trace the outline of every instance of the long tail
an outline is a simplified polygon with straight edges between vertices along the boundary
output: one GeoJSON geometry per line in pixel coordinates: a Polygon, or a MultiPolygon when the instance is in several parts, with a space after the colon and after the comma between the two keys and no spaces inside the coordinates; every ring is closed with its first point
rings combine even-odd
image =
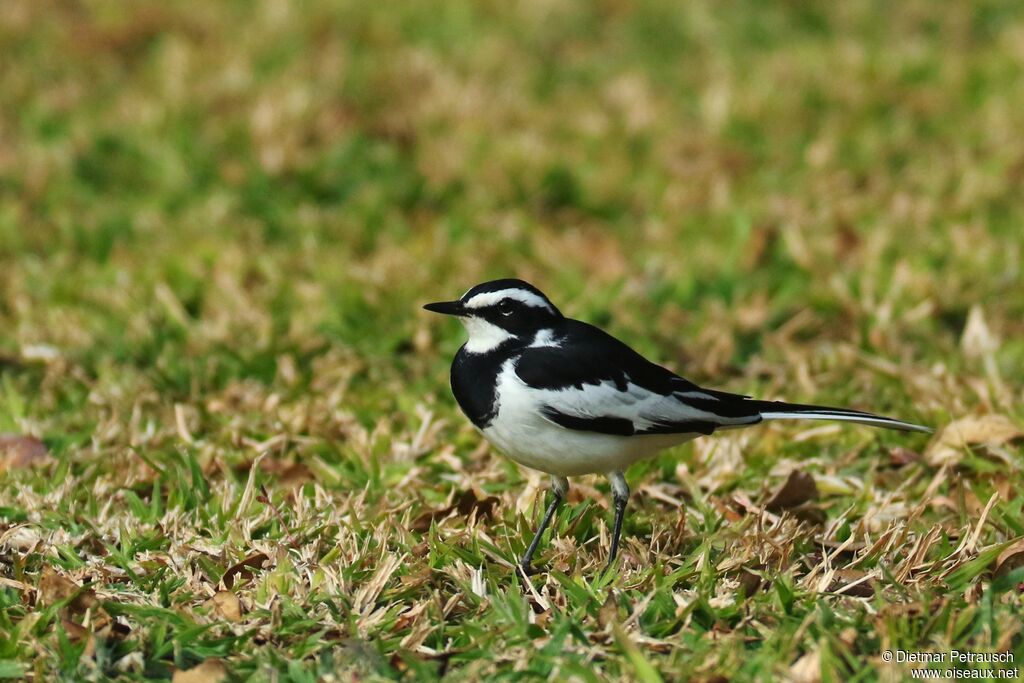
{"type": "Polygon", "coordinates": [[[717,428],[728,428],[748,426],[764,420],[781,419],[799,419],[845,421],[896,430],[930,433],[934,430],[927,427],[863,411],[825,406],[752,399],[747,396],[709,389],[699,388],[675,393],[677,398],[691,407],[716,416],[717,428]]]}
{"type": "Polygon", "coordinates": [[[749,401],[757,404],[756,408],[764,420],[779,419],[802,419],[844,421],[901,431],[912,431],[930,433],[934,430],[927,427],[863,411],[823,406],[790,403],[778,401],[749,401]]]}

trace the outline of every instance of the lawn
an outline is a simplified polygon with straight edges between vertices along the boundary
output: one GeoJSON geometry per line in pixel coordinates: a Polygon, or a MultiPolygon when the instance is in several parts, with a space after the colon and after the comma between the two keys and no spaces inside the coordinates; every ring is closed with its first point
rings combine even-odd
{"type": "Polygon", "coordinates": [[[427,0],[405,3],[264,0],[221,3],[9,0],[0,3],[0,656],[0,679],[141,681],[614,680],[901,681],[910,665],[885,661],[886,651],[1010,653],[1012,664],[956,664],[961,674],[1024,666],[1024,432],[1024,5],[1013,0],[941,3],[602,0],[597,2],[427,0]],[[937,428],[933,437],[819,423],[782,422],[704,439],[636,465],[620,563],[604,576],[612,511],[604,478],[579,478],[537,557],[546,570],[523,587],[511,569],[543,511],[546,479],[517,467],[489,448],[454,405],[446,375],[464,330],[419,306],[456,297],[476,282],[513,275],[534,282],[567,314],[599,325],[699,384],[756,396],[870,409],[937,428]]]}

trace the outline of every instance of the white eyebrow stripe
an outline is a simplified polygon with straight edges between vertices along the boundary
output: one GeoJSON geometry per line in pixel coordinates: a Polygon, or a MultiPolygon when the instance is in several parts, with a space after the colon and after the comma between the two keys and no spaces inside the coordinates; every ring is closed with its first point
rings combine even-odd
{"type": "Polygon", "coordinates": [[[468,308],[483,308],[497,303],[504,298],[513,299],[532,307],[545,308],[553,313],[555,311],[549,302],[542,297],[529,291],[517,288],[509,288],[501,290],[481,293],[474,296],[463,304],[468,308]]]}

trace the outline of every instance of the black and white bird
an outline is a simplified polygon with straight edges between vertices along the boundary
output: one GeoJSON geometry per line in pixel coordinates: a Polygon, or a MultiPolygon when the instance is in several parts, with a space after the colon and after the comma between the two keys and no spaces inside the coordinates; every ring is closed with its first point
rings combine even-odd
{"type": "Polygon", "coordinates": [[[519,279],[502,279],[479,284],[454,301],[426,304],[427,310],[457,317],[468,330],[468,341],[458,350],[451,368],[451,386],[458,405],[487,440],[515,462],[551,475],[552,500],[534,537],[518,564],[525,575],[531,573],[531,561],[540,539],[568,490],[568,477],[594,473],[606,474],[610,481],[616,511],[608,564],[616,558],[629,491],[624,472],[632,463],[716,430],[751,426],[770,419],[804,419],[845,421],[898,430],[928,432],[928,428],[862,411],[775,401],[764,401],[699,386],[650,361],[619,340],[592,325],[565,317],[539,289],[519,279]]]}

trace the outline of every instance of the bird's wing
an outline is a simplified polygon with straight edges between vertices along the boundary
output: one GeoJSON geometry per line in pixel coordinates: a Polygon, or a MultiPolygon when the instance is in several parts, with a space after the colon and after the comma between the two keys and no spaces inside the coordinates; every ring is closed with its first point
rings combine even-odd
{"type": "Polygon", "coordinates": [[[763,418],[755,411],[741,415],[739,410],[715,411],[716,405],[723,403],[724,394],[706,391],[666,369],[647,360],[626,345],[595,327],[576,321],[567,321],[566,329],[547,344],[525,349],[515,364],[516,374],[532,391],[545,418],[569,429],[627,436],[646,434],[691,433],[709,434],[719,427],[754,424],[763,418]]]}
{"type": "Polygon", "coordinates": [[[562,336],[552,338],[544,345],[526,349],[517,362],[516,375],[533,390],[542,414],[549,420],[570,429],[628,436],[643,434],[694,433],[709,434],[719,428],[746,426],[773,419],[801,419],[843,421],[902,431],[932,432],[928,427],[868,412],[844,408],[753,399],[747,396],[703,388],[646,359],[626,345],[595,327],[576,321],[568,321],[562,336]]]}

